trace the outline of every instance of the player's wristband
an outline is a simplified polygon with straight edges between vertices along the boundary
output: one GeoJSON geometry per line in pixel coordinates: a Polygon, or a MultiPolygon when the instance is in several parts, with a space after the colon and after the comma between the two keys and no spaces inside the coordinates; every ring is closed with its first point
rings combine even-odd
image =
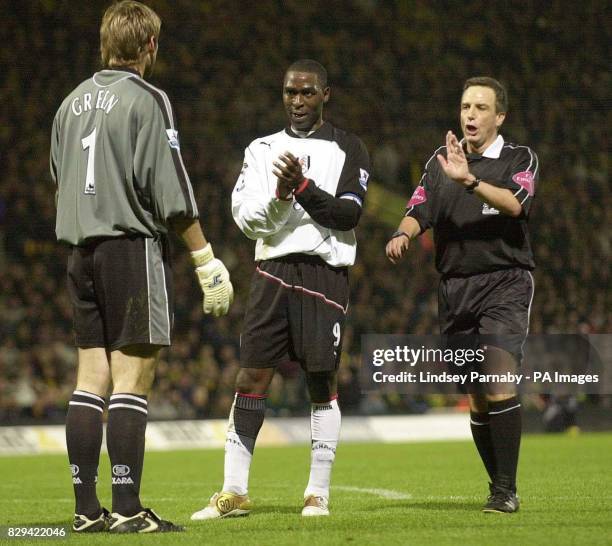
{"type": "Polygon", "coordinates": [[[294,195],[298,195],[301,194],[308,185],[309,181],[309,179],[305,178],[304,179],[300,184],[293,192],[294,195]]]}
{"type": "Polygon", "coordinates": [[[476,178],[469,186],[466,186],[466,189],[467,193],[474,193],[474,191],[479,185],[482,180],[480,178],[476,178]]]}
{"type": "Polygon", "coordinates": [[[192,262],[196,268],[205,265],[214,259],[214,255],[210,243],[208,243],[205,247],[199,250],[191,252],[191,256],[192,262]]]}
{"type": "Polygon", "coordinates": [[[397,230],[392,234],[391,239],[393,239],[402,236],[406,236],[409,240],[410,238],[410,237],[406,232],[399,230],[397,230]]]}

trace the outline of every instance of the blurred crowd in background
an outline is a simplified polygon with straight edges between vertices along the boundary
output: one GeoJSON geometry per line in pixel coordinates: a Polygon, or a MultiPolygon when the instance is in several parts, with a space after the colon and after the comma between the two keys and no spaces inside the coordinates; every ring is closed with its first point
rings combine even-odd
{"type": "MultiPolygon", "coordinates": [[[[242,164],[243,150],[253,138],[280,130],[285,124],[280,89],[285,68],[297,58],[315,58],[327,67],[333,92],[324,117],[362,137],[371,154],[373,182],[407,200],[418,181],[424,164],[449,129],[459,132],[459,100],[464,79],[474,75],[492,75],[509,88],[510,108],[502,133],[507,140],[531,146],[539,155],[541,179],[529,227],[537,261],[531,323],[532,333],[610,333],[609,143],[611,79],[605,45],[612,41],[601,2],[551,1],[545,10],[534,0],[490,5],[464,1],[458,11],[441,2],[356,0],[343,2],[312,1],[206,2],[160,0],[148,2],[163,18],[157,67],[150,81],[169,93],[177,117],[183,157],[193,183],[205,232],[231,272],[237,296],[228,316],[217,320],[202,314],[200,293],[186,250],[174,241],[175,323],[173,347],[163,351],[149,408],[150,418],[226,418],[233,396],[233,381],[239,365],[239,334],[253,268],[254,243],[243,236],[231,219],[230,194],[242,164]]],[[[75,382],[76,352],[73,346],[70,303],[64,286],[67,249],[54,242],[54,188],[48,172],[49,134],[54,113],[67,93],[98,69],[98,28],[106,2],[75,4],[68,1],[35,0],[13,3],[0,26],[2,81],[0,97],[0,423],[62,419],[75,382]]],[[[358,258],[350,273],[352,293],[339,378],[340,402],[345,413],[425,412],[433,406],[462,404],[461,397],[412,397],[360,393],[360,335],[368,333],[437,334],[437,282],[431,237],[421,237],[401,266],[392,266],[384,257],[384,246],[404,210],[368,210],[368,203],[358,229],[358,258]]],[[[282,366],[272,384],[268,406],[275,415],[302,415],[309,411],[299,363],[282,366]]]]}

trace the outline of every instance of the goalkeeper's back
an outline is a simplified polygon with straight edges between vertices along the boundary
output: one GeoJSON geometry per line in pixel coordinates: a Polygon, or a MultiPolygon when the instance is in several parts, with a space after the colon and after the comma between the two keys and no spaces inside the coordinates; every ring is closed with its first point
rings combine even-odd
{"type": "Polygon", "coordinates": [[[155,237],[166,232],[166,221],[177,216],[196,219],[198,215],[192,187],[181,157],[178,136],[171,106],[166,93],[143,80],[137,72],[127,68],[121,67],[98,72],[78,86],[63,102],[54,119],[51,146],[51,172],[57,186],[57,212],[56,233],[58,240],[74,245],[81,245],[98,238],[129,236],[155,237]]]}

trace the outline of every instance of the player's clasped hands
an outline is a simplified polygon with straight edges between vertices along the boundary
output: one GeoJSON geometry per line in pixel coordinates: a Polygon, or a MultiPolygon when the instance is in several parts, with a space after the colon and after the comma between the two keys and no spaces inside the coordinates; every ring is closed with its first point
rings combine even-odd
{"type": "Polygon", "coordinates": [[[304,179],[301,165],[298,159],[287,151],[279,156],[277,160],[273,162],[273,174],[278,178],[277,187],[280,196],[285,197],[298,187],[304,179]]]}
{"type": "Polygon", "coordinates": [[[228,312],[230,306],[233,301],[234,294],[233,287],[230,280],[229,272],[221,260],[215,258],[210,243],[202,249],[191,253],[192,259],[199,282],[204,295],[203,302],[203,309],[206,314],[212,313],[216,317],[224,315],[228,312]]]}

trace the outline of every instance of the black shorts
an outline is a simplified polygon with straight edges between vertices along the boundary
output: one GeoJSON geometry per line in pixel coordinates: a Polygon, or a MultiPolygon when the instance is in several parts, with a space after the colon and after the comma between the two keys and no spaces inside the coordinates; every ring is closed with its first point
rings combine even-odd
{"type": "Polygon", "coordinates": [[[167,245],[163,241],[146,238],[125,238],[100,239],[84,246],[74,246],[68,260],[68,289],[74,312],[75,343],[77,347],[86,348],[102,347],[112,351],[132,344],[170,345],[172,322],[172,284],[167,245]]]}
{"type": "Polygon", "coordinates": [[[253,275],[241,339],[241,366],[249,368],[275,367],[287,361],[298,361],[306,372],[335,371],[339,365],[344,327],[349,298],[348,267],[332,268],[319,257],[300,254],[293,254],[288,256],[259,262],[253,275]]]}
{"type": "Polygon", "coordinates": [[[463,277],[454,277],[442,279],[439,286],[439,317],[441,334],[446,338],[449,345],[470,349],[485,345],[491,345],[505,350],[512,354],[519,364],[522,358],[522,347],[528,332],[530,312],[534,289],[533,277],[529,271],[519,268],[515,268],[463,277]]]}

